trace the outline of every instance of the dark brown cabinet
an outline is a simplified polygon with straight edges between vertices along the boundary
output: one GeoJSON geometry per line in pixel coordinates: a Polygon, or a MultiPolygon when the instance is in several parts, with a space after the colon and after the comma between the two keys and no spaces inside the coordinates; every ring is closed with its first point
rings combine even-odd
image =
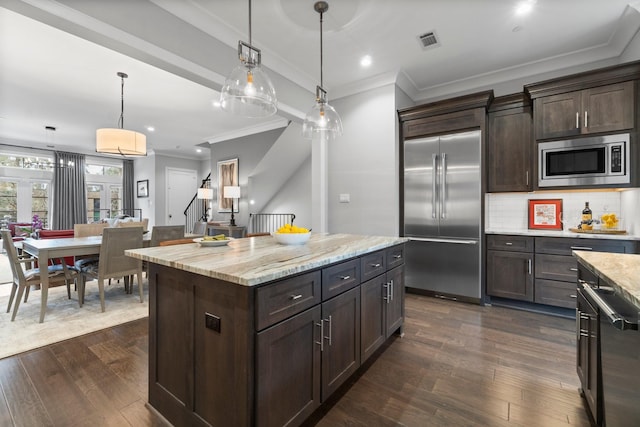
{"type": "Polygon", "coordinates": [[[404,268],[396,267],[384,274],[369,280],[361,285],[361,359],[363,363],[384,343],[386,339],[402,326],[404,311],[404,268]]]}
{"type": "Polygon", "coordinates": [[[532,156],[533,146],[532,116],[530,102],[523,93],[495,98],[488,112],[487,167],[487,192],[531,191],[534,177],[532,156]]]}
{"type": "Polygon", "coordinates": [[[542,97],[534,100],[535,135],[537,140],[558,138],[607,132],[615,132],[634,128],[634,81],[628,81],[542,97]]]}
{"type": "Polygon", "coordinates": [[[256,391],[257,413],[261,415],[256,418],[256,426],[275,426],[298,425],[321,405],[321,384],[320,380],[321,370],[321,307],[317,306],[257,334],[256,352],[261,356],[256,359],[256,391]]]}
{"type": "Polygon", "coordinates": [[[533,238],[524,236],[501,236],[487,235],[487,295],[526,301],[533,301],[534,297],[533,286],[533,238]]]}
{"type": "MultiPolygon", "coordinates": [[[[576,361],[577,372],[581,385],[582,391],[591,415],[597,426],[601,424],[601,406],[599,390],[600,386],[599,381],[599,314],[594,303],[590,301],[588,296],[581,288],[580,282],[578,282],[577,296],[576,343],[577,356],[576,361]]],[[[581,266],[578,275],[580,279],[593,283],[593,275],[581,266]],[[586,280],[587,275],[590,279],[586,280]]]]}

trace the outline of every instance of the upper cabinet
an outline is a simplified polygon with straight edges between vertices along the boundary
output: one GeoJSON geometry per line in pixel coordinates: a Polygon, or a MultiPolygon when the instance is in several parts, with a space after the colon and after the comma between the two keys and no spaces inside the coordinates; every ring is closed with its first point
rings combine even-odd
{"type": "Polygon", "coordinates": [[[635,81],[640,77],[640,63],[635,62],[617,66],[609,67],[525,86],[525,91],[533,101],[534,132],[536,140],[558,139],[586,135],[621,132],[635,129],[637,111],[635,107],[636,93],[638,89],[635,81]]]}
{"type": "Polygon", "coordinates": [[[531,191],[534,178],[532,157],[533,143],[532,118],[530,100],[522,93],[494,98],[488,110],[487,166],[487,192],[496,192],[531,191]]]}
{"type": "Polygon", "coordinates": [[[597,133],[615,132],[634,128],[634,80],[621,83],[601,86],[583,90],[542,97],[535,100],[535,125],[536,139],[540,140],[597,133]]]}

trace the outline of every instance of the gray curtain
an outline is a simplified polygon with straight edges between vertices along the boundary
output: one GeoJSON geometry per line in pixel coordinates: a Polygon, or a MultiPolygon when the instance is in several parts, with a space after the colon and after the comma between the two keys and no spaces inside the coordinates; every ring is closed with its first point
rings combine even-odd
{"type": "Polygon", "coordinates": [[[52,226],[53,230],[73,229],[75,223],[87,223],[87,207],[85,177],[85,156],[81,154],[62,152],[55,151],[54,156],[55,162],[53,182],[53,195],[52,226]]]}
{"type": "Polygon", "coordinates": [[[134,174],[134,161],[126,158],[123,162],[123,212],[129,215],[134,216],[134,193],[135,189],[134,174]]]}

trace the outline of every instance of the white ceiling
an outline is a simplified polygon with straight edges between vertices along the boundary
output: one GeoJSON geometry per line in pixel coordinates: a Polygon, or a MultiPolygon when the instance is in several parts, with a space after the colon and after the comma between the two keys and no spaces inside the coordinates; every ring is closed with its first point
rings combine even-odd
{"type": "MultiPolygon", "coordinates": [[[[115,73],[126,71],[124,127],[146,133],[149,147],[156,153],[193,158],[210,158],[208,148],[198,155],[195,150],[211,143],[284,125],[290,120],[299,120],[312,105],[315,85],[319,83],[319,16],[313,9],[314,0],[259,0],[252,3],[252,43],[263,52],[263,62],[277,89],[280,110],[277,116],[267,119],[245,119],[227,114],[213,106],[226,74],[236,65],[237,40],[248,41],[248,2],[236,0],[120,0],[107,2],[96,0],[0,0],[0,142],[37,147],[52,145],[57,149],[93,152],[97,127],[116,127],[120,112],[120,80],[115,73]],[[55,133],[45,131],[45,125],[58,128],[55,133]],[[155,132],[146,131],[145,126],[155,126],[155,132]]],[[[517,0],[332,0],[324,22],[324,84],[330,100],[384,83],[396,82],[417,102],[488,87],[510,79],[524,79],[550,71],[617,58],[640,27],[639,12],[628,0],[537,0],[530,15],[516,16],[517,0]],[[435,30],[440,44],[423,50],[417,36],[435,30]],[[373,64],[365,70],[358,63],[364,54],[372,55],[373,64]]]]}

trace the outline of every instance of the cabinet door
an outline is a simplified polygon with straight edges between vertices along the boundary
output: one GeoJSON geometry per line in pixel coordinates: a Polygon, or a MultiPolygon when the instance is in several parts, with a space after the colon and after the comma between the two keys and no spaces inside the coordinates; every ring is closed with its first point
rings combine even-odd
{"type": "Polygon", "coordinates": [[[580,91],[572,92],[538,98],[534,102],[535,134],[537,140],[544,139],[576,135],[581,134],[581,120],[580,116],[582,95],[580,91]]]}
{"type": "Polygon", "coordinates": [[[320,345],[316,343],[322,339],[320,335],[321,309],[319,305],[282,322],[277,324],[257,334],[256,379],[256,426],[275,426],[298,425],[320,406],[320,345]]]}
{"type": "MultiPolygon", "coordinates": [[[[324,339],[322,358],[322,401],[332,394],[341,384],[357,370],[360,365],[360,289],[357,287],[321,304],[322,305],[323,341],[324,339]]],[[[291,354],[286,358],[291,360],[291,354]]]]}
{"type": "Polygon", "coordinates": [[[404,268],[401,266],[388,271],[386,275],[387,280],[386,281],[387,291],[390,298],[385,299],[386,305],[386,327],[385,338],[387,338],[403,325],[404,305],[404,268]]]}
{"type": "Polygon", "coordinates": [[[381,275],[360,285],[361,299],[361,362],[363,363],[385,342],[386,322],[386,309],[387,303],[386,298],[387,294],[386,281],[385,275],[381,275]]]}
{"type": "Polygon", "coordinates": [[[587,89],[582,92],[582,119],[583,133],[595,133],[617,131],[634,128],[634,81],[629,81],[621,83],[587,89]]]}
{"type": "Polygon", "coordinates": [[[493,296],[529,301],[533,301],[533,277],[532,254],[518,252],[496,251],[487,251],[487,294],[493,296]]]}
{"type": "Polygon", "coordinates": [[[531,191],[533,179],[531,154],[533,145],[531,108],[518,108],[517,109],[501,111],[489,114],[488,157],[488,192],[527,191],[531,191]]]}

